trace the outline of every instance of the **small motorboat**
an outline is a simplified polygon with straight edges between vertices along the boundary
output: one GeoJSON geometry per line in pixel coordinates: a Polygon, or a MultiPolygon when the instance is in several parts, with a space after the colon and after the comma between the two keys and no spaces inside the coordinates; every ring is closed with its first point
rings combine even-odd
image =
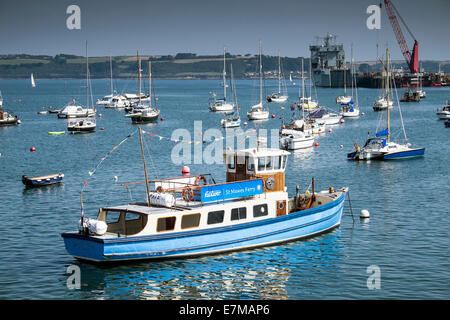
{"type": "Polygon", "coordinates": [[[441,109],[438,109],[437,112],[437,116],[442,120],[450,119],[450,102],[448,101],[446,101],[446,105],[441,109]]]}
{"type": "Polygon", "coordinates": [[[59,173],[55,174],[52,174],[43,176],[33,177],[28,177],[25,175],[22,176],[22,181],[25,186],[30,187],[37,187],[42,186],[49,185],[62,182],[64,175],[63,173],[59,173]]]}
{"type": "Polygon", "coordinates": [[[3,110],[0,110],[0,126],[15,125],[19,123],[18,117],[15,115],[13,115],[7,111],[3,110]]]}
{"type": "Polygon", "coordinates": [[[69,119],[67,123],[67,128],[68,132],[75,133],[80,133],[91,132],[95,131],[96,125],[96,119],[94,118],[83,118],[79,119],[69,119]]]}

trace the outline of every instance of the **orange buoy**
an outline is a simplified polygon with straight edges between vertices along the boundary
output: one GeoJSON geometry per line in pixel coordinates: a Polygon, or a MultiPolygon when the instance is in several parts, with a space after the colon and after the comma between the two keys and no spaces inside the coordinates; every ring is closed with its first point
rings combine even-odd
{"type": "Polygon", "coordinates": [[[99,115],[97,116],[101,118],[102,116],[102,114],[97,114],[99,115]]]}
{"type": "Polygon", "coordinates": [[[100,130],[104,130],[104,127],[101,127],[100,130]]]}
{"type": "Polygon", "coordinates": [[[247,122],[244,122],[243,125],[246,126],[247,126],[247,122]]]}
{"type": "Polygon", "coordinates": [[[162,118],[159,120],[164,121],[165,120],[164,117],[160,117],[162,118]]]}
{"type": "Polygon", "coordinates": [[[340,122],[342,124],[346,121],[343,119],[341,119],[340,122]]]}
{"type": "Polygon", "coordinates": [[[363,112],[360,114],[363,116],[366,114],[363,112]]]}
{"type": "Polygon", "coordinates": [[[36,150],[37,149],[33,146],[31,147],[30,148],[30,152],[35,152],[36,150]]]}
{"type": "Polygon", "coordinates": [[[328,131],[330,134],[332,131],[331,127],[328,131]]]}
{"type": "Polygon", "coordinates": [[[275,114],[272,114],[272,118],[275,118],[275,114]]]}
{"type": "Polygon", "coordinates": [[[317,147],[320,145],[318,144],[320,143],[316,142],[313,144],[317,147]]]}

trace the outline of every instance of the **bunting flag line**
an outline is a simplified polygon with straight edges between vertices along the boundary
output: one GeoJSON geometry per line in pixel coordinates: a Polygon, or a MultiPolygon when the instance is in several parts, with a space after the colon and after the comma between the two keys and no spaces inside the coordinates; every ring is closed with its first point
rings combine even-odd
{"type": "MultiPolygon", "coordinates": [[[[147,134],[152,137],[157,137],[160,141],[163,140],[170,141],[174,143],[179,143],[196,144],[200,144],[201,142],[205,143],[207,141],[201,140],[203,141],[189,141],[173,139],[166,137],[142,130],[142,133],[147,134]]],[[[244,135],[246,135],[240,142],[244,142],[246,138],[247,139],[251,137],[247,135],[246,134],[250,133],[248,132],[253,132],[257,131],[254,129],[252,129],[245,132],[232,136],[234,137],[238,137],[244,135]]],[[[219,138],[215,138],[212,142],[218,141],[226,139],[226,137],[223,137],[219,138]]]]}
{"type": "Polygon", "coordinates": [[[139,130],[135,130],[135,131],[124,138],[119,144],[115,146],[108,152],[107,152],[105,156],[100,159],[100,162],[98,162],[94,169],[90,171],[88,171],[89,176],[83,183],[83,187],[81,191],[83,191],[86,185],[87,185],[87,181],[89,178],[90,177],[95,174],[96,171],[100,166],[113,151],[117,150],[120,145],[121,145],[136,133],[139,130]]]}

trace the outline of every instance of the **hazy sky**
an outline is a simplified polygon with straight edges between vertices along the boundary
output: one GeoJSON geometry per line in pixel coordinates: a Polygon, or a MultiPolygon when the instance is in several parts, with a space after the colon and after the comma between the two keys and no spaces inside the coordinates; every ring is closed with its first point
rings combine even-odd
{"type": "MultiPolygon", "coordinates": [[[[374,60],[377,54],[376,43],[380,44],[379,53],[388,44],[393,59],[403,59],[384,7],[381,10],[381,31],[369,30],[366,26],[367,15],[366,10],[369,5],[378,4],[380,0],[220,0],[148,0],[144,1],[128,0],[44,0],[40,1],[24,0],[0,0],[0,54],[19,53],[55,55],[61,53],[84,55],[84,42],[88,39],[90,56],[121,55],[134,55],[138,49],[141,55],[174,54],[181,52],[190,52],[209,55],[221,53],[224,45],[231,54],[258,53],[258,40],[262,40],[263,54],[276,55],[278,49],[283,57],[309,56],[309,45],[315,42],[315,36],[323,36],[328,32],[338,35],[337,41],[344,44],[348,57],[350,56],[350,45],[354,44],[355,60],[374,60]],[[68,30],[66,26],[66,9],[71,3],[81,7],[81,30],[68,30]]],[[[419,42],[419,59],[424,59],[450,60],[450,0],[392,0],[419,42]]],[[[403,28],[408,46],[412,49],[413,40],[403,28]]]]}

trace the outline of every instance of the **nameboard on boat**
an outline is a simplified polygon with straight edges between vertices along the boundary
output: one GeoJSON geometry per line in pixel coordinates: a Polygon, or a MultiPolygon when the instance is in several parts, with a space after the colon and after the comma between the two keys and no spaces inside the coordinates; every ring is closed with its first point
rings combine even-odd
{"type": "Polygon", "coordinates": [[[206,186],[201,188],[201,200],[203,203],[207,202],[220,201],[232,199],[257,195],[263,193],[263,179],[256,179],[252,180],[237,182],[227,183],[218,185],[206,186]]]}

